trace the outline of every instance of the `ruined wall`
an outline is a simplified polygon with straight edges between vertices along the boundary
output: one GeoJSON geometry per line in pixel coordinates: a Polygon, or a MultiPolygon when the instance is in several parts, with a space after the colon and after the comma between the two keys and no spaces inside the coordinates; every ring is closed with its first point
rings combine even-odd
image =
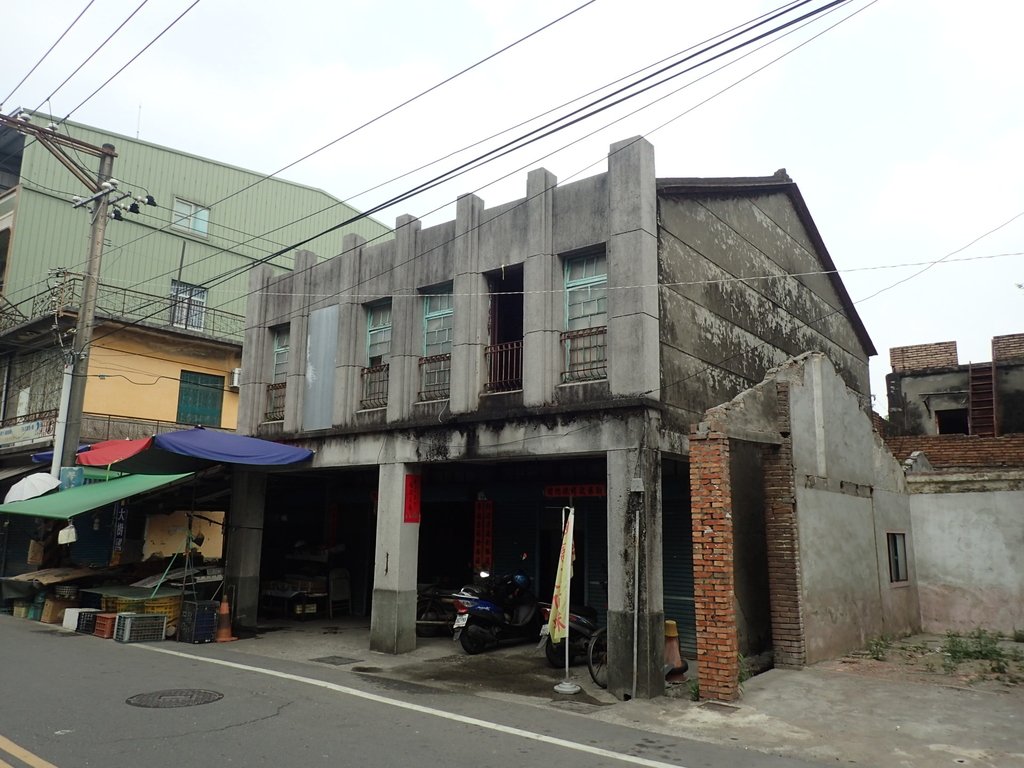
{"type": "Polygon", "coordinates": [[[793,464],[799,538],[801,542],[802,600],[808,663],[835,657],[865,644],[871,636],[912,632],[920,625],[913,560],[909,567],[909,582],[890,583],[886,534],[892,532],[905,534],[907,553],[913,552],[910,505],[901,468],[872,429],[870,419],[821,355],[808,355],[803,366],[779,373],[790,382],[790,413],[793,442],[793,464]]]}
{"type": "Polygon", "coordinates": [[[957,492],[958,488],[992,486],[992,480],[974,474],[959,477],[911,476],[911,503],[922,627],[927,632],[969,631],[978,627],[1009,633],[1024,627],[1024,514],[1024,492],[1017,481],[1017,490],[957,492]]]}
{"type": "Polygon", "coordinates": [[[888,374],[887,380],[889,419],[896,433],[906,435],[934,435],[938,433],[937,411],[968,408],[968,368],[958,368],[910,374],[888,374]]]}
{"type": "Polygon", "coordinates": [[[835,312],[842,305],[827,275],[817,274],[788,277],[784,275],[820,272],[822,264],[787,195],[780,193],[767,193],[755,196],[694,198],[662,195],[659,199],[660,233],[662,386],[666,402],[696,416],[762,380],[767,370],[794,355],[813,350],[824,351],[854,391],[869,392],[867,355],[843,312],[835,312]]]}

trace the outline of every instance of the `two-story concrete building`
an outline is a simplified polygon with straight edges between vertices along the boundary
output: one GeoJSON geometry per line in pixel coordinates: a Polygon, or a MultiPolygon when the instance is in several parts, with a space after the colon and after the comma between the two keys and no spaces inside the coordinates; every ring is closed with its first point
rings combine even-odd
{"type": "MultiPolygon", "coordinates": [[[[525,197],[488,209],[476,195],[460,198],[455,220],[429,227],[408,216],[398,218],[394,240],[370,245],[351,236],[342,256],[324,262],[300,253],[289,276],[254,271],[248,307],[239,406],[239,429],[261,437],[283,439],[316,450],[312,467],[298,474],[235,473],[227,562],[240,624],[256,625],[261,583],[289,569],[288,560],[314,543],[351,572],[354,607],[371,613],[371,648],[398,653],[414,648],[417,584],[445,578],[456,584],[482,565],[501,572],[522,566],[534,577],[540,595],[551,594],[563,505],[577,510],[574,600],[598,606],[610,629],[610,689],[619,696],[654,696],[662,690],[663,620],[677,619],[688,654],[698,647],[694,583],[710,577],[693,559],[689,450],[690,429],[707,410],[760,383],[771,368],[807,350],[822,352],[858,403],[868,396],[868,357],[875,352],[797,187],[784,171],[765,177],[704,179],[656,178],[653,146],[636,137],[611,146],[607,172],[562,186],[543,168],[529,173],[525,197]]],[[[722,541],[713,550],[731,563],[732,541],[722,541]]],[[[762,557],[755,578],[769,579],[762,557]]]]}

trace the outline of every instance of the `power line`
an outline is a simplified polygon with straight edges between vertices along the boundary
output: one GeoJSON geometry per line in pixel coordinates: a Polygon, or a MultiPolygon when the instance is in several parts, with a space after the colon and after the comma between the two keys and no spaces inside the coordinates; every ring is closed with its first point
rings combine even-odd
{"type": "MultiPolygon", "coordinates": [[[[592,4],[595,0],[588,0],[581,5],[510,44],[437,83],[340,136],[330,142],[271,173],[222,198],[207,206],[211,210],[216,206],[235,196],[244,192],[334,145],[437,89],[536,35],[592,4]]],[[[134,240],[119,247],[124,249],[138,240],[134,240]]],[[[267,234],[277,230],[270,230],[267,234]]],[[[158,231],[164,231],[165,227],[158,231]]]]}
{"type": "MultiPolygon", "coordinates": [[[[288,251],[299,247],[324,234],[328,232],[333,231],[341,227],[358,220],[363,217],[370,215],[373,211],[372,210],[362,214],[361,214],[345,221],[340,224],[332,226],[332,227],[325,230],[317,235],[294,244],[287,248],[279,252],[276,252],[265,258],[268,260],[278,255],[280,255],[288,251]]],[[[243,272],[253,268],[258,265],[258,261],[257,264],[247,265],[244,269],[240,270],[234,269],[228,271],[224,273],[220,276],[213,278],[210,280],[206,281],[205,285],[208,287],[214,287],[225,282],[230,279],[240,276],[243,272]]],[[[831,2],[821,8],[828,8],[827,13],[830,13],[837,9],[841,3],[845,2],[849,2],[851,0],[838,0],[835,2],[831,2]]],[[[421,258],[431,252],[432,252],[438,248],[445,244],[440,244],[426,253],[414,256],[412,260],[419,258],[421,258]]],[[[137,324],[143,320],[142,318],[131,323],[126,323],[123,327],[130,327],[137,324]]],[[[511,175],[518,172],[524,168],[520,168],[506,175],[511,175]]],[[[786,35],[790,34],[798,29],[803,27],[798,27],[786,33],[786,35]]],[[[565,146],[570,146],[575,143],[583,139],[578,139],[565,146]]],[[[104,338],[107,336],[111,335],[111,333],[115,333],[118,331],[112,331],[100,338],[104,338]]],[[[801,26],[805,26],[810,23],[812,21],[807,21],[801,26]]],[[[756,50],[758,50],[763,47],[770,43],[765,43],[756,50]]],[[[525,204],[528,200],[523,200],[519,205],[525,204]]],[[[561,148],[549,154],[554,154],[558,151],[566,147],[561,148]]],[[[800,46],[796,46],[793,50],[795,50],[802,46],[802,43],[800,46]]],[[[394,265],[389,269],[394,269],[395,267],[401,265],[394,265]]],[[[727,87],[718,93],[721,93],[728,89],[727,87]]],[[[535,160],[530,162],[530,165],[538,161],[535,160]]],[[[705,103],[711,99],[707,99],[703,102],[701,104],[705,103]]],[[[790,26],[790,24],[786,24],[783,28],[790,26]]],[[[635,111],[639,111],[645,107],[642,107],[635,111]]],[[[729,65],[724,65],[719,69],[723,68],[729,65]]],[[[692,111],[692,107],[689,111],[688,109],[687,112],[692,111]]],[[[360,284],[365,281],[360,281],[359,285],[360,284]]],[[[598,132],[596,131],[588,135],[598,132]]],[[[801,18],[806,18],[805,16],[801,18]]],[[[623,119],[622,117],[618,119],[623,119]]],[[[494,183],[493,181],[489,183],[494,183]]],[[[434,210],[439,210],[439,208],[434,210]]],[[[508,213],[509,211],[504,212],[508,213]]],[[[878,0],[873,0],[876,1],[878,0]]],[[[677,89],[680,90],[682,89],[677,89]]],[[[618,121],[613,121],[616,122],[618,121]]],[[[573,174],[576,175],[578,174],[573,174]]],[[[445,206],[440,206],[443,207],[445,206]]],[[[514,206],[517,207],[519,206],[514,206]]],[[[389,270],[384,270],[387,271],[389,270]]],[[[351,286],[354,287],[356,286],[351,286]]]]}
{"type": "MultiPolygon", "coordinates": [[[[567,106],[597,93],[636,75],[710,42],[792,6],[802,5],[811,0],[793,0],[768,12],[711,37],[702,42],[693,45],[609,83],[503,130],[484,139],[479,140],[411,170],[352,195],[348,196],[317,211],[312,212],[291,222],[285,223],[258,236],[252,235],[253,239],[264,238],[268,235],[330,210],[340,205],[349,205],[348,201],[354,200],[368,193],[437,164],[447,159],[537,120],[567,106]]],[[[131,241],[123,245],[115,247],[112,251],[126,247],[137,241],[131,241]]],[[[213,254],[206,258],[211,258],[220,254],[213,254]]]]}
{"type": "MultiPolygon", "coordinates": [[[[645,92],[655,86],[649,86],[635,93],[622,98],[612,104],[601,107],[566,124],[553,128],[541,136],[533,136],[536,132],[556,125],[562,118],[552,122],[496,149],[483,154],[407,191],[381,203],[366,211],[332,226],[313,236],[291,245],[287,250],[298,248],[324,235],[349,225],[357,221],[442,184],[475,169],[548,136],[552,135],[596,114],[645,92]],[[516,146],[511,146],[520,141],[524,142],[516,146]],[[500,154],[493,155],[500,150],[500,154]]],[[[662,83],[717,59],[726,54],[746,46],[778,31],[788,28],[798,21],[803,20],[850,1],[851,0],[833,0],[818,9],[797,19],[783,24],[768,32],[762,34],[725,52],[714,56],[662,81],[662,83]]],[[[733,35],[724,40],[704,48],[699,53],[706,52],[737,37],[733,35]]],[[[576,115],[580,112],[605,100],[607,96],[599,99],[584,107],[574,111],[569,116],[576,115]]],[[[748,27],[747,31],[777,18],[779,13],[748,27]]],[[[696,54],[684,58],[673,67],[693,58],[696,54]]],[[[559,151],[581,140],[579,139],[555,151],[559,151]]],[[[622,93],[627,88],[623,88],[610,95],[622,93]]],[[[521,167],[510,173],[516,173],[524,169],[521,167]]],[[[638,82],[648,79],[653,75],[649,75],[638,82]]],[[[797,7],[810,0],[803,0],[797,7]]],[[[654,74],[665,71],[668,67],[654,74]]],[[[605,128],[614,122],[601,127],[605,128]]],[[[629,114],[635,114],[639,109],[629,114]]],[[[225,279],[231,276],[226,274],[225,279]]]]}
{"type": "MultiPolygon", "coordinates": [[[[66,120],[79,109],[96,95],[101,90],[120,74],[140,56],[153,45],[167,32],[173,27],[198,4],[201,0],[194,0],[190,5],[159,33],[120,68],[89,95],[65,116],[62,121],[66,120]]],[[[149,0],[142,0],[144,5],[149,0]]]]}
{"type": "Polygon", "coordinates": [[[28,72],[14,87],[10,93],[2,100],[0,100],[0,110],[3,106],[35,71],[71,30],[96,0],[90,0],[87,4],[71,23],[28,72]]]}
{"type": "Polygon", "coordinates": [[[150,0],[143,0],[115,29],[94,51],[87,56],[85,60],[74,69],[40,104],[35,111],[41,109],[43,105],[48,102],[103,48],[107,45],[110,41],[150,0]]]}

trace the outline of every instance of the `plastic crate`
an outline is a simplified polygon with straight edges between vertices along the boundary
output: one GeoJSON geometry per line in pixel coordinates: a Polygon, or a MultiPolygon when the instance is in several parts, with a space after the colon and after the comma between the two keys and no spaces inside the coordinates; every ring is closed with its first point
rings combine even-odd
{"type": "Polygon", "coordinates": [[[147,600],[144,598],[122,597],[117,597],[114,609],[116,613],[143,613],[147,600]]]}
{"type": "Polygon", "coordinates": [[[75,631],[78,629],[80,616],[84,612],[89,612],[94,613],[99,611],[96,609],[70,607],[65,609],[62,624],[63,628],[75,631]]]}
{"type": "Polygon", "coordinates": [[[114,635],[117,618],[117,614],[113,613],[101,613],[93,614],[95,617],[93,634],[98,637],[106,639],[111,639],[114,635]]]}
{"type": "Polygon", "coordinates": [[[99,614],[99,609],[79,609],[78,620],[76,628],[76,632],[87,634],[93,634],[95,629],[96,619],[99,614]]]}
{"type": "Polygon", "coordinates": [[[167,616],[169,622],[178,620],[181,614],[182,604],[182,595],[175,595],[173,596],[147,599],[144,604],[142,613],[149,614],[161,614],[167,616]]]}
{"type": "Polygon", "coordinates": [[[117,613],[114,637],[114,641],[123,643],[144,642],[164,640],[166,627],[167,617],[161,614],[146,614],[127,612],[117,613]]]}
{"type": "Polygon", "coordinates": [[[217,628],[219,604],[215,601],[185,601],[182,605],[182,612],[177,634],[177,639],[181,642],[191,643],[195,644],[213,642],[215,638],[217,628]]]}

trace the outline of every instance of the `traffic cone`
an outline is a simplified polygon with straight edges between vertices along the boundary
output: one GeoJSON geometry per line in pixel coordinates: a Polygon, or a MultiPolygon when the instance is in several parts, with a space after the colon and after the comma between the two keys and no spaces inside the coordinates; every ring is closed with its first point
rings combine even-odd
{"type": "Polygon", "coordinates": [[[225,594],[221,600],[218,613],[218,626],[215,639],[218,643],[238,640],[232,634],[230,607],[225,594]]]}
{"type": "Polygon", "coordinates": [[[664,662],[666,673],[665,678],[667,682],[681,682],[686,680],[686,672],[689,665],[681,657],[679,645],[678,628],[675,621],[666,620],[665,627],[664,662]]]}

